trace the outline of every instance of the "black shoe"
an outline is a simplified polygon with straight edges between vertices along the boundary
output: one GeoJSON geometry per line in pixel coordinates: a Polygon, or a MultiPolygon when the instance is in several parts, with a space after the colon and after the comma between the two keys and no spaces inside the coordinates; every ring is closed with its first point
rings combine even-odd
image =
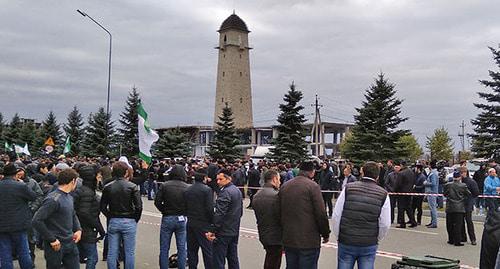
{"type": "Polygon", "coordinates": [[[447,244],[453,245],[453,242],[449,241],[447,241],[447,244]]]}
{"type": "Polygon", "coordinates": [[[396,228],[399,228],[404,229],[407,227],[404,225],[400,225],[402,224],[396,226],[396,228]]]}
{"type": "Polygon", "coordinates": [[[471,245],[477,245],[476,241],[471,241],[471,245]]]}
{"type": "Polygon", "coordinates": [[[437,225],[431,225],[429,226],[425,226],[428,228],[437,228],[437,225]]]}
{"type": "Polygon", "coordinates": [[[430,224],[424,225],[427,227],[432,226],[432,223],[428,223],[430,224]]]}
{"type": "Polygon", "coordinates": [[[422,225],[422,223],[421,222],[417,222],[417,225],[422,225]]]}
{"type": "Polygon", "coordinates": [[[417,223],[414,223],[409,226],[411,228],[417,227],[417,223]]]}
{"type": "Polygon", "coordinates": [[[464,244],[462,243],[458,243],[454,244],[454,246],[464,246],[464,244]]]}

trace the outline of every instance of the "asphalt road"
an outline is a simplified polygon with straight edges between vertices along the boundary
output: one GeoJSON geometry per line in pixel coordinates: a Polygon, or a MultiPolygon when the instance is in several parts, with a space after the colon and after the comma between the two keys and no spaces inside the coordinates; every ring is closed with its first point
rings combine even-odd
{"type": "MultiPolygon", "coordinates": [[[[463,268],[478,268],[480,249],[480,240],[483,228],[481,222],[475,222],[476,235],[478,239],[478,245],[473,246],[468,243],[462,247],[451,246],[446,243],[447,237],[444,218],[439,218],[438,229],[431,229],[420,226],[413,228],[402,229],[392,228],[386,238],[380,243],[377,255],[375,268],[388,268],[402,256],[416,256],[431,255],[461,260],[463,268]]],[[[161,214],[157,211],[152,202],[144,198],[144,212],[138,227],[136,250],[136,268],[158,268],[159,242],[159,235],[161,219],[161,214]]],[[[258,234],[254,214],[252,210],[245,209],[241,224],[239,247],[240,268],[244,269],[262,268],[265,253],[258,239],[258,234]]],[[[322,245],[319,263],[319,268],[336,268],[337,246],[332,235],[330,243],[322,245]]],[[[38,250],[36,262],[37,268],[45,268],[43,253],[38,250]]],[[[97,268],[106,268],[106,263],[99,260],[97,268]]],[[[175,240],[173,239],[170,254],[175,253],[175,240]]],[[[99,255],[102,259],[102,244],[98,243],[99,255]]],[[[430,222],[429,217],[424,217],[422,222],[425,224],[430,222]]],[[[285,260],[283,255],[283,264],[281,268],[285,268],[285,260]]],[[[203,268],[202,263],[198,268],[203,268]]]]}

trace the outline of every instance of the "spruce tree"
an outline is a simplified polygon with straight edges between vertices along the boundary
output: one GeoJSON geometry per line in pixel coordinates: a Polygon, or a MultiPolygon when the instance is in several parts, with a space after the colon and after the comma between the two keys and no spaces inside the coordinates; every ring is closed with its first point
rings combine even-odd
{"type": "Polygon", "coordinates": [[[66,137],[70,136],[71,146],[71,155],[78,155],[81,150],[81,141],[83,137],[84,131],[83,126],[84,124],[82,116],[77,107],[78,106],[74,106],[72,111],[68,115],[67,120],[67,124],[64,124],[63,128],[66,134],[66,137]]]}
{"type": "Polygon", "coordinates": [[[402,158],[412,163],[415,163],[423,154],[423,150],[421,146],[419,144],[416,138],[411,134],[406,134],[408,135],[401,136],[396,143],[396,145],[400,158],[402,158]]]}
{"type": "Polygon", "coordinates": [[[31,122],[28,121],[23,124],[19,132],[18,146],[24,146],[25,143],[29,145],[31,149],[34,145],[35,139],[37,138],[36,135],[36,129],[35,125],[31,122]]]}
{"type": "Polygon", "coordinates": [[[0,152],[4,152],[4,148],[5,140],[4,141],[5,123],[3,117],[3,115],[0,111],[0,148],[0,152]]]}
{"type": "Polygon", "coordinates": [[[139,154],[138,141],[138,118],[137,107],[141,101],[140,96],[138,92],[136,87],[134,86],[127,99],[126,103],[125,110],[121,113],[119,123],[120,121],[121,128],[118,129],[119,133],[119,140],[121,144],[123,150],[123,154],[127,156],[135,156],[139,154]]]}
{"type": "Polygon", "coordinates": [[[192,149],[192,144],[186,134],[183,133],[180,128],[176,128],[167,131],[161,136],[156,146],[155,154],[157,157],[170,158],[187,156],[188,157],[192,157],[193,154],[192,149]]]}
{"type": "Polygon", "coordinates": [[[20,118],[18,114],[16,113],[13,117],[11,121],[5,131],[5,135],[4,137],[6,142],[10,144],[15,144],[20,142],[19,137],[20,131],[22,127],[22,123],[20,118]]]}
{"type": "MultiPolygon", "coordinates": [[[[474,106],[478,108],[480,112],[477,117],[470,122],[474,125],[474,132],[476,133],[469,135],[473,138],[472,149],[476,157],[482,157],[489,158],[494,155],[500,162],[500,69],[494,70],[496,71],[489,70],[489,75],[492,80],[479,80],[480,84],[490,89],[492,91],[484,92],[478,92],[479,97],[486,101],[485,103],[475,103],[474,106]]],[[[500,49],[496,49],[489,47],[493,55],[494,60],[497,67],[500,67],[500,49]]]]}
{"type": "Polygon", "coordinates": [[[113,149],[114,123],[109,120],[103,107],[100,107],[97,113],[89,115],[87,127],[85,129],[85,135],[83,141],[82,147],[83,151],[86,156],[97,157],[110,156],[111,152],[113,149]],[[107,131],[108,135],[106,135],[106,129],[107,131]]]}
{"type": "Polygon", "coordinates": [[[367,161],[385,161],[389,159],[401,158],[397,148],[397,141],[403,136],[409,134],[409,130],[398,130],[398,125],[408,119],[400,116],[402,100],[398,99],[396,95],[395,85],[391,83],[385,78],[383,73],[381,73],[365,94],[366,101],[362,101],[362,108],[356,108],[355,123],[352,129],[352,136],[350,140],[349,150],[344,157],[348,158],[357,163],[367,161]]]}
{"type": "Polygon", "coordinates": [[[220,160],[225,159],[231,162],[241,156],[241,150],[237,147],[240,143],[239,137],[234,126],[232,111],[230,107],[229,108],[226,102],[226,107],[223,108],[222,115],[218,117],[219,119],[216,123],[214,140],[210,143],[210,147],[208,151],[209,156],[215,159],[220,160]]]}
{"type": "Polygon", "coordinates": [[[271,143],[275,146],[271,150],[270,157],[277,161],[284,162],[293,162],[305,160],[308,156],[307,143],[305,140],[306,135],[306,131],[303,125],[306,121],[305,116],[300,112],[305,108],[299,104],[303,97],[302,91],[296,90],[294,82],[291,83],[289,91],[284,96],[283,100],[285,103],[279,105],[281,112],[277,120],[279,124],[277,128],[278,132],[278,136],[271,143]]]}
{"type": "Polygon", "coordinates": [[[453,157],[453,147],[452,140],[447,131],[444,127],[440,127],[442,128],[435,129],[433,134],[431,137],[427,137],[426,148],[430,151],[430,155],[431,159],[436,160],[451,160],[453,157]]]}
{"type": "Polygon", "coordinates": [[[56,118],[53,112],[51,110],[44,121],[43,121],[39,130],[36,146],[40,148],[40,150],[43,146],[46,140],[50,137],[53,139],[55,146],[54,148],[59,152],[60,147],[62,140],[61,142],[61,138],[62,132],[61,134],[60,126],[57,122],[56,118]]]}

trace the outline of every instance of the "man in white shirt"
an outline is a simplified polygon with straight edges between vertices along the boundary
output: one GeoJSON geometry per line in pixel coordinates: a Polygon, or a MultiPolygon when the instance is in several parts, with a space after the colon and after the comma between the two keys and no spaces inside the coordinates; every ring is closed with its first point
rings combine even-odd
{"type": "Polygon", "coordinates": [[[383,239],[387,234],[391,224],[390,204],[387,191],[380,187],[377,183],[379,175],[379,168],[375,162],[366,162],[362,168],[362,179],[347,185],[338,198],[334,211],[333,218],[333,232],[338,241],[338,269],[352,269],[357,261],[358,269],[365,269],[374,268],[375,257],[379,241],[383,239]]]}

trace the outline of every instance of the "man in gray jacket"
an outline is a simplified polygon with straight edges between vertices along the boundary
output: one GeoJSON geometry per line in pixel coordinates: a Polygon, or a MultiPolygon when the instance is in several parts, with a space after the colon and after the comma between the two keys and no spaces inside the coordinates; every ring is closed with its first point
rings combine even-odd
{"type": "Polygon", "coordinates": [[[259,239],[266,251],[266,254],[264,264],[264,269],[279,269],[281,266],[281,259],[283,247],[282,244],[282,232],[280,224],[280,209],[278,192],[280,185],[280,174],[275,170],[269,170],[264,173],[264,185],[262,190],[260,190],[255,194],[253,202],[253,207],[256,218],[259,235],[259,239]]]}

